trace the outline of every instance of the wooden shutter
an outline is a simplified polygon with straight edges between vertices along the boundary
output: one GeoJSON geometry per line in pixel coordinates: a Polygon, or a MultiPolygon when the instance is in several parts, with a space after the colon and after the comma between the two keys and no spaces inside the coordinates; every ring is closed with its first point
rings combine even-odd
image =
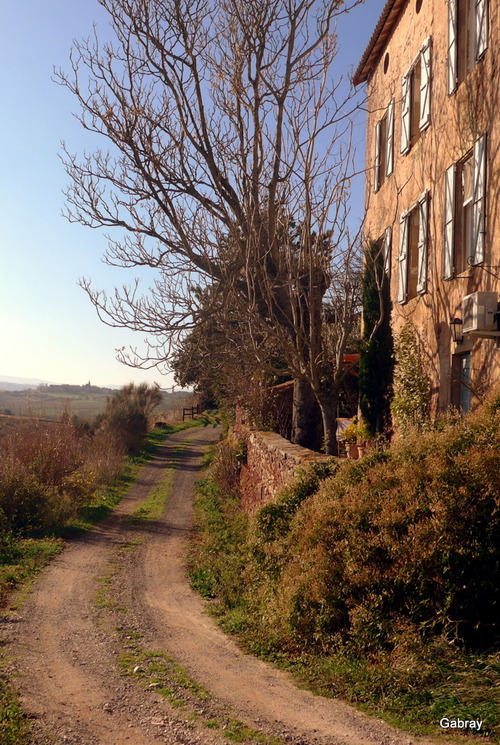
{"type": "Polygon", "coordinates": [[[428,244],[428,193],[424,192],[421,196],[418,203],[419,217],[418,255],[417,293],[422,294],[426,292],[427,284],[428,244]]]}
{"type": "Polygon", "coordinates": [[[384,268],[387,275],[390,276],[391,272],[391,260],[392,238],[392,228],[388,227],[384,232],[383,246],[384,268]]]}
{"type": "Polygon", "coordinates": [[[430,123],[431,101],[431,40],[429,36],[422,48],[420,57],[421,71],[420,94],[420,109],[419,128],[422,131],[428,127],[430,123]]]}
{"type": "Polygon", "coordinates": [[[410,149],[410,145],[411,141],[410,136],[410,117],[411,113],[410,108],[410,102],[411,74],[410,71],[404,75],[402,79],[402,121],[401,144],[401,152],[405,155],[410,149]]]}
{"type": "Polygon", "coordinates": [[[408,237],[409,233],[408,226],[408,213],[403,213],[400,220],[400,248],[398,260],[399,266],[399,277],[398,296],[397,301],[402,304],[406,302],[407,298],[408,276],[408,237]]]}
{"type": "Polygon", "coordinates": [[[381,140],[381,123],[382,122],[378,121],[375,127],[375,147],[374,170],[374,191],[377,192],[380,187],[380,173],[381,153],[380,149],[381,145],[380,138],[381,140]]]}
{"type": "Polygon", "coordinates": [[[455,199],[456,169],[456,164],[454,163],[445,171],[445,193],[444,216],[444,231],[443,276],[445,280],[451,279],[454,274],[454,231],[455,199]]]}
{"type": "Polygon", "coordinates": [[[451,94],[456,90],[458,78],[458,56],[457,23],[457,0],[448,0],[448,93],[451,94]]]}
{"type": "Polygon", "coordinates": [[[484,262],[484,244],[485,222],[485,189],[486,167],[486,134],[474,142],[474,173],[473,196],[473,225],[472,248],[472,264],[476,265],[484,262]]]}
{"type": "Polygon", "coordinates": [[[394,99],[392,99],[388,106],[387,113],[387,123],[386,128],[387,128],[386,151],[386,176],[389,176],[393,172],[394,156],[394,99]]]}
{"type": "Polygon", "coordinates": [[[487,48],[488,35],[487,20],[487,0],[475,0],[475,43],[476,41],[475,52],[476,60],[479,60],[484,54],[487,48]]]}

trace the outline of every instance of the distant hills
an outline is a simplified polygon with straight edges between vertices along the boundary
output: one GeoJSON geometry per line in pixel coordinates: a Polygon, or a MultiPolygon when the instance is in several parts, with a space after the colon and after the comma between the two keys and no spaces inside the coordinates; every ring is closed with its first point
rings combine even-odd
{"type": "Polygon", "coordinates": [[[13,391],[33,389],[39,385],[47,384],[47,382],[40,379],[35,379],[0,375],[0,390],[7,391],[13,391]]]}
{"type": "MultiPolygon", "coordinates": [[[[35,379],[0,375],[0,391],[13,391],[36,390],[42,392],[54,394],[79,394],[98,393],[111,394],[122,386],[111,385],[107,386],[95,386],[88,383],[83,385],[65,384],[55,384],[39,379],[35,379]]],[[[170,385],[162,390],[175,392],[170,385]]]]}

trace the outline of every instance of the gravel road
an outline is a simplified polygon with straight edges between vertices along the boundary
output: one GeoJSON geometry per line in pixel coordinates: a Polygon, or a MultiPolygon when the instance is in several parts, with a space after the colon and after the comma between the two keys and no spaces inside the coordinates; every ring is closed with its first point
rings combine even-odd
{"type": "Polygon", "coordinates": [[[241,651],[231,638],[224,634],[205,611],[203,601],[189,588],[185,567],[187,543],[191,529],[193,488],[200,475],[200,459],[206,448],[220,436],[217,429],[206,427],[177,433],[170,438],[107,520],[68,546],[41,577],[19,611],[3,616],[0,633],[12,662],[10,666],[24,706],[30,717],[35,744],[104,745],[217,745],[229,742],[228,735],[247,743],[267,743],[274,745],[407,745],[432,742],[403,734],[378,720],[366,716],[339,701],[321,698],[296,687],[288,675],[241,651]],[[134,520],[129,519],[166,473],[174,458],[177,464],[165,512],[159,520],[134,520]]]}

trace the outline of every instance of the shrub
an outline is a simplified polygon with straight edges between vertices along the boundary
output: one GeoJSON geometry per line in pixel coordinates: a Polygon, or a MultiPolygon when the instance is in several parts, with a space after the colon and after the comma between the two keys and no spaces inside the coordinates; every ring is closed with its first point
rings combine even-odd
{"type": "Polygon", "coordinates": [[[420,428],[429,422],[431,387],[430,380],[426,372],[422,348],[414,328],[410,324],[406,324],[396,338],[394,346],[395,350],[395,360],[393,394],[391,409],[394,422],[403,432],[413,427],[420,428]]]}
{"type": "Polygon", "coordinates": [[[112,397],[108,398],[106,409],[102,418],[101,428],[130,455],[140,449],[148,432],[149,418],[154,408],[160,404],[163,399],[158,384],[151,386],[145,383],[137,385],[131,383],[115,393],[112,397]]]}
{"type": "Polygon", "coordinates": [[[448,638],[461,641],[472,648],[487,648],[499,634],[497,610],[500,600],[500,589],[496,580],[500,559],[500,471],[498,467],[498,450],[500,446],[500,416],[485,411],[460,423],[450,424],[443,430],[416,435],[382,454],[376,454],[358,464],[345,464],[336,476],[324,482],[294,522],[289,538],[287,566],[282,578],[291,628],[295,629],[305,643],[311,643],[328,627],[332,644],[346,642],[363,651],[394,646],[400,624],[412,626],[419,637],[427,638],[444,633],[448,638]],[[302,618],[299,629],[295,620],[297,603],[303,608],[322,606],[322,614],[310,613],[309,623],[302,618]]]}
{"type": "Polygon", "coordinates": [[[76,428],[69,422],[42,423],[34,420],[0,440],[0,511],[9,531],[15,534],[29,535],[54,529],[63,525],[77,514],[81,507],[91,501],[99,484],[108,483],[118,474],[123,458],[123,450],[119,449],[109,435],[98,431],[93,438],[80,427],[76,428]]]}

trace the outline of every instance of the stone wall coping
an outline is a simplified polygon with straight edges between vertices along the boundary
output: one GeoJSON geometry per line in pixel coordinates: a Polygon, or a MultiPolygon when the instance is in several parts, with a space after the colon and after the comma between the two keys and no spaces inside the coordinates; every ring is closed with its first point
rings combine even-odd
{"type": "Polygon", "coordinates": [[[320,461],[329,459],[331,456],[324,455],[290,442],[286,439],[276,433],[250,429],[248,432],[248,437],[258,439],[271,451],[277,451],[286,458],[299,463],[320,461]]]}

